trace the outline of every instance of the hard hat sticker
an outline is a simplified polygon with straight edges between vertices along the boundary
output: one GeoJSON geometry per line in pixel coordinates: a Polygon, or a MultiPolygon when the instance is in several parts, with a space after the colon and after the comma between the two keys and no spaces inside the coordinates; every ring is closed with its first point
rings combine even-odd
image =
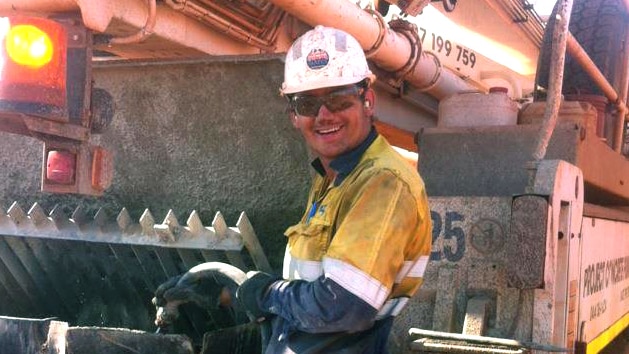
{"type": "Polygon", "coordinates": [[[315,70],[320,69],[324,67],[328,64],[329,60],[329,55],[325,50],[319,49],[312,49],[307,56],[306,60],[307,66],[311,69],[315,70]]]}

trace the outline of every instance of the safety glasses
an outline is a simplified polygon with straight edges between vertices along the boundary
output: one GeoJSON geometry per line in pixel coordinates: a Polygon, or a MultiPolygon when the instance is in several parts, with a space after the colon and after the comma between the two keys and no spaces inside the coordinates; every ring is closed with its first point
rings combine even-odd
{"type": "Polygon", "coordinates": [[[356,98],[359,97],[362,99],[365,89],[356,85],[334,91],[323,96],[316,96],[296,94],[290,98],[290,108],[299,116],[313,117],[317,116],[322,105],[325,105],[329,111],[335,113],[348,109],[356,103],[356,98]]]}

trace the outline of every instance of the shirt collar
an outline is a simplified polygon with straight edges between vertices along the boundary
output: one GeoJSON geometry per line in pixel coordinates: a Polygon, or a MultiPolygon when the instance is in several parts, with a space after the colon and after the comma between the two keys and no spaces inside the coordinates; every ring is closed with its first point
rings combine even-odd
{"type": "MultiPolygon", "coordinates": [[[[343,181],[359,163],[360,159],[364,153],[371,145],[378,135],[373,125],[368,135],[362,143],[352,150],[338,157],[330,162],[330,167],[337,172],[337,176],[334,182],[335,187],[336,186],[340,185],[343,181]]],[[[318,157],[310,163],[314,169],[322,176],[325,176],[325,171],[322,163],[318,157]]]]}

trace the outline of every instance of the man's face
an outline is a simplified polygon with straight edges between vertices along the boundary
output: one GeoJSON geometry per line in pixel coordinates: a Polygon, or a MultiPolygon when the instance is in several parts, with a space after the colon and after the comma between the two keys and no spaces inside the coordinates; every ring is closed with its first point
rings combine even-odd
{"type": "Polygon", "coordinates": [[[296,94],[291,102],[294,110],[293,125],[300,130],[306,142],[316,155],[327,163],[345,153],[349,152],[360,144],[368,136],[371,126],[371,116],[373,112],[374,93],[371,89],[358,88],[354,85],[341,87],[323,88],[296,94]],[[365,106],[361,95],[370,102],[369,107],[365,106]]]}

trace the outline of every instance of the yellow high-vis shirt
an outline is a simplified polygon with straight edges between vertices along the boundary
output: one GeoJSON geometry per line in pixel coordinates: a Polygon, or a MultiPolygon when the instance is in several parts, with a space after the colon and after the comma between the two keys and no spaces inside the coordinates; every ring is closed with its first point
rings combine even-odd
{"type": "Polygon", "coordinates": [[[339,174],[336,181],[328,181],[324,175],[316,175],[309,196],[307,209],[300,222],[285,231],[288,241],[284,263],[284,278],[313,281],[322,276],[330,279],[374,308],[378,314],[376,319],[397,314],[421,285],[431,249],[432,229],[429,206],[423,182],[419,175],[389,144],[383,136],[376,136],[352,169],[339,174]]]}

